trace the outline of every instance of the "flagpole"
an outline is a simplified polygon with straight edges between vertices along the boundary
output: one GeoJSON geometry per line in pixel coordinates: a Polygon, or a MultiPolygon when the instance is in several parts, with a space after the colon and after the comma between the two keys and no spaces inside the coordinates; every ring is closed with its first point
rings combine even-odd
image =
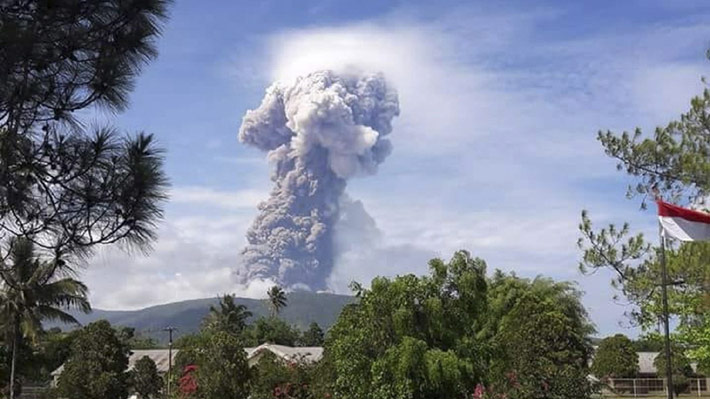
{"type": "Polygon", "coordinates": [[[670,341],[669,315],[667,289],[667,272],[665,242],[665,234],[659,220],[659,231],[661,251],[662,292],[662,308],[664,324],[664,341],[666,365],[667,395],[667,399],[673,399],[672,365],[671,348],[670,341]]]}

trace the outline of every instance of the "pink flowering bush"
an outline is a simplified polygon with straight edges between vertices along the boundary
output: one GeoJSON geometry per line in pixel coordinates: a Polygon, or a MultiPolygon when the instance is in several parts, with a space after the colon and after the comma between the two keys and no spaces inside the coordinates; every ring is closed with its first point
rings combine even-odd
{"type": "Polygon", "coordinates": [[[198,387],[197,380],[195,374],[197,370],[197,365],[189,365],[184,367],[182,376],[178,381],[178,388],[181,398],[190,398],[194,396],[197,391],[198,387]]]}

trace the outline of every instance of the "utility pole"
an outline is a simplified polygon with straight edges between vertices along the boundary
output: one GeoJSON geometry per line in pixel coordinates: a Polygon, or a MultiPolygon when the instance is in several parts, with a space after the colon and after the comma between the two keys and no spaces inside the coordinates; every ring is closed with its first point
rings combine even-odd
{"type": "Polygon", "coordinates": [[[173,336],[173,332],[178,329],[170,326],[163,329],[169,333],[169,360],[168,364],[169,370],[168,368],[167,389],[167,398],[171,398],[171,388],[172,366],[172,354],[173,336]]]}
{"type": "Polygon", "coordinates": [[[665,234],[661,225],[659,224],[660,233],[661,255],[662,289],[662,302],[664,326],[664,336],[666,368],[667,392],[667,399],[673,399],[672,365],[672,361],[670,341],[669,312],[668,305],[667,287],[668,281],[665,248],[665,234]]]}

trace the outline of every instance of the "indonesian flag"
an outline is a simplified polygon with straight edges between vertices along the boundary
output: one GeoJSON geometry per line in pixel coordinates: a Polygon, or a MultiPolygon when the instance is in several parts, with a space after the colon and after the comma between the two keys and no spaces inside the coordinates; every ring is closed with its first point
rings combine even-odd
{"type": "Polygon", "coordinates": [[[659,220],[665,235],[682,241],[701,241],[710,240],[710,214],[680,207],[657,200],[659,220]]]}

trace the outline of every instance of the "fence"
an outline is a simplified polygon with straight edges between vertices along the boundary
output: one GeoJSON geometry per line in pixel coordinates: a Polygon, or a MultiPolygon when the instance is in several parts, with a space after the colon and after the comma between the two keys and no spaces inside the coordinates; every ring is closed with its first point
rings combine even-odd
{"type": "Polygon", "coordinates": [[[44,397],[49,388],[48,386],[23,386],[21,394],[19,398],[22,399],[40,399],[44,397]]]}
{"type": "MultiPolygon", "coordinates": [[[[666,395],[666,383],[665,379],[655,378],[646,378],[624,379],[617,378],[609,380],[602,391],[604,397],[656,397],[666,395]]],[[[706,378],[688,378],[688,386],[683,393],[685,397],[710,397],[710,381],[706,378]]]]}

